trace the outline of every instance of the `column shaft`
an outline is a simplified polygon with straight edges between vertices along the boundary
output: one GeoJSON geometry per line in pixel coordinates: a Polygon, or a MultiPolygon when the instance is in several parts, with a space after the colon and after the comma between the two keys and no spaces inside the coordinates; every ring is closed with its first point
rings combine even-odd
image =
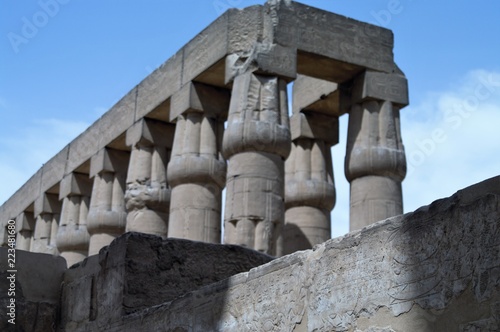
{"type": "Polygon", "coordinates": [[[226,166],[225,161],[218,155],[217,136],[222,132],[222,123],[215,118],[196,112],[178,116],[172,157],[168,167],[168,181],[172,187],[170,211],[170,218],[168,236],[173,237],[215,243],[220,243],[221,237],[220,223],[221,219],[221,192],[225,182],[226,166]]]}
{"type": "Polygon", "coordinates": [[[30,250],[34,252],[46,253],[55,255],[59,255],[59,252],[57,248],[56,241],[58,226],[61,210],[61,203],[57,194],[47,193],[43,193],[35,202],[34,214],[36,219],[35,229],[33,237],[33,242],[30,250]]]}
{"type": "Polygon", "coordinates": [[[407,104],[407,91],[406,80],[400,76],[396,75],[366,72],[354,81],[353,105],[349,114],[349,124],[345,168],[346,176],[351,185],[350,194],[350,230],[356,230],[377,221],[403,213],[401,182],[404,178],[406,173],[406,162],[404,149],[401,138],[399,116],[399,108],[407,104]],[[384,89],[380,90],[379,87],[391,87],[384,89]]]}
{"type": "Polygon", "coordinates": [[[170,194],[170,189],[166,179],[166,170],[173,139],[174,126],[163,122],[143,119],[136,123],[127,132],[126,140],[128,145],[132,147],[126,183],[125,199],[127,212],[126,223],[126,232],[132,231],[153,234],[163,236],[167,236],[169,214],[170,194]]]}
{"type": "Polygon", "coordinates": [[[91,182],[87,174],[72,173],[63,178],[61,185],[60,196],[63,200],[60,224],[57,231],[57,237],[56,244],[61,256],[66,259],[68,266],[70,266],[81,261],[87,256],[89,247],[90,236],[87,230],[87,218],[89,207],[90,196],[92,188],[91,182]]]}
{"type": "Polygon", "coordinates": [[[282,231],[284,220],[284,162],[290,151],[290,134],[287,108],[286,83],[283,79],[249,73],[242,73],[234,79],[227,128],[224,134],[223,152],[228,161],[225,221],[225,242],[242,245],[274,255],[282,255],[282,231]]]}
{"type": "Polygon", "coordinates": [[[338,142],[338,117],[311,112],[298,112],[292,116],[292,134],[293,140],[291,153],[286,162],[285,186],[286,194],[285,202],[286,206],[285,219],[285,254],[300,250],[311,249],[314,245],[324,242],[331,237],[331,222],[330,213],[335,203],[335,190],[333,176],[333,170],[330,147],[338,142]]]}
{"type": "Polygon", "coordinates": [[[190,82],[184,86],[172,98],[170,113],[172,120],[176,122],[176,128],[171,160],[168,167],[168,181],[172,188],[170,211],[170,219],[168,236],[215,243],[221,243],[221,198],[222,190],[225,184],[226,168],[226,163],[221,154],[222,136],[224,129],[223,120],[226,116],[229,105],[230,96],[227,90],[196,82],[190,82]]]}
{"type": "Polygon", "coordinates": [[[87,221],[87,228],[90,235],[89,251],[89,255],[97,254],[101,248],[111,243],[113,239],[125,232],[126,220],[126,214],[124,197],[125,187],[126,166],[128,163],[128,153],[126,152],[106,148],[99,151],[91,160],[91,171],[90,176],[94,178],[94,182],[87,221]]]}

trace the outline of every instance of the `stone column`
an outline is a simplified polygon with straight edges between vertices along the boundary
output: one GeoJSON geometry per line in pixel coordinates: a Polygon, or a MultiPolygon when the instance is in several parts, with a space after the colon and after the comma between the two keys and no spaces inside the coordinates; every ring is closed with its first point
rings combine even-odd
{"type": "Polygon", "coordinates": [[[286,169],[285,178],[285,203],[286,209],[285,216],[284,249],[285,254],[300,250],[310,249],[315,245],[330,239],[331,235],[330,213],[335,203],[335,192],[331,154],[331,146],[338,143],[338,117],[312,112],[301,112],[293,115],[291,119],[292,148],[291,153],[285,164],[286,169]]]}
{"type": "Polygon", "coordinates": [[[56,243],[61,256],[67,260],[68,267],[83,260],[87,256],[90,236],[87,230],[87,217],[89,206],[90,197],[92,189],[92,184],[87,174],[74,173],[70,173],[63,178],[60,185],[60,189],[59,198],[63,200],[60,224],[58,230],[56,243]]]}
{"type": "Polygon", "coordinates": [[[94,181],[87,220],[87,229],[90,235],[89,251],[88,256],[93,255],[98,253],[101,248],[111,243],[113,239],[125,232],[126,220],[126,214],[124,197],[125,189],[125,185],[129,156],[128,152],[108,148],[104,148],[91,158],[90,169],[90,178],[94,178],[94,181]]]}
{"type": "Polygon", "coordinates": [[[61,202],[57,194],[49,193],[44,193],[35,201],[34,214],[36,218],[36,223],[31,251],[35,252],[52,254],[55,255],[59,255],[56,242],[57,235],[61,211],[61,202]]]}
{"type": "Polygon", "coordinates": [[[169,214],[170,192],[166,177],[166,169],[173,140],[175,126],[164,122],[142,118],[126,131],[126,144],[132,148],[127,177],[125,199],[127,212],[126,227],[127,232],[132,231],[165,236],[167,235],[169,214]]]}
{"type": "Polygon", "coordinates": [[[406,162],[404,148],[401,139],[399,109],[408,104],[407,81],[402,75],[366,71],[354,80],[352,95],[352,108],[349,115],[349,122],[345,169],[346,176],[351,185],[350,194],[350,231],[358,229],[377,221],[403,213],[401,182],[406,174],[406,162]]]}
{"type": "Polygon", "coordinates": [[[189,83],[173,96],[170,110],[171,114],[176,120],[175,138],[170,161],[168,167],[168,182],[172,189],[171,195],[170,214],[168,236],[206,242],[221,243],[221,193],[225,184],[226,170],[226,163],[220,153],[223,129],[222,115],[226,115],[229,105],[229,92],[221,89],[198,83],[189,83]]]}
{"type": "Polygon", "coordinates": [[[16,241],[16,249],[30,251],[32,246],[33,231],[35,227],[35,220],[32,212],[25,211],[21,213],[16,217],[16,234],[17,232],[16,241]]]}
{"type": "Polygon", "coordinates": [[[226,58],[226,82],[234,78],[227,124],[223,140],[223,154],[228,161],[226,201],[224,218],[225,232],[224,242],[244,246],[273,255],[280,256],[283,251],[282,231],[284,222],[284,161],[290,153],[291,143],[289,125],[287,93],[287,82],[296,77],[296,50],[284,48],[277,45],[257,44],[252,54],[246,55],[232,54],[226,58]]]}

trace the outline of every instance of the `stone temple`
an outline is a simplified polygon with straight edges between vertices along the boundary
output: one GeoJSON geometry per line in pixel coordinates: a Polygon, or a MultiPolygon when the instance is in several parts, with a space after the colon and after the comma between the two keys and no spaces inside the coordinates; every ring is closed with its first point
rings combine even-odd
{"type": "Polygon", "coordinates": [[[408,104],[407,80],[393,60],[393,35],[391,31],[291,1],[271,0],[262,5],[227,11],[135,87],[95,123],[51,159],[0,207],[0,275],[1,329],[16,331],[401,331],[500,331],[500,177],[489,179],[403,216],[401,184],[406,174],[405,152],[401,139],[399,111],[408,104]],[[330,240],[330,213],[335,204],[336,194],[330,149],[338,142],[338,118],[349,114],[345,175],[350,183],[350,234],[330,240]],[[11,284],[8,251],[11,226],[15,224],[15,282],[11,284]],[[15,325],[8,322],[9,289],[15,285],[15,325]],[[293,82],[292,96],[288,96],[287,85],[293,82]],[[225,188],[225,212],[221,207],[225,188]]]}

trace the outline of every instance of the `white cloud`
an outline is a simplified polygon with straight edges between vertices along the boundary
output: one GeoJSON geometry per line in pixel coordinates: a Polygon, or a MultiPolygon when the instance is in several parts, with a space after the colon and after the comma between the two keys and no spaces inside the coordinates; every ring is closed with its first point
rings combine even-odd
{"type": "Polygon", "coordinates": [[[469,73],[450,90],[441,93],[429,95],[425,101],[419,105],[411,106],[406,110],[402,110],[403,135],[409,170],[407,177],[404,182],[404,195],[405,211],[409,212],[436,199],[449,196],[458,190],[496,175],[500,174],[500,133],[499,129],[500,121],[500,73],[488,72],[481,69],[469,73]]]}
{"type": "Polygon", "coordinates": [[[27,125],[17,130],[15,136],[0,136],[0,158],[3,162],[0,166],[0,172],[2,179],[2,185],[0,188],[0,202],[4,202],[18,189],[45,163],[88,127],[89,124],[82,122],[61,120],[59,119],[39,119],[37,120],[27,121],[27,125]]]}

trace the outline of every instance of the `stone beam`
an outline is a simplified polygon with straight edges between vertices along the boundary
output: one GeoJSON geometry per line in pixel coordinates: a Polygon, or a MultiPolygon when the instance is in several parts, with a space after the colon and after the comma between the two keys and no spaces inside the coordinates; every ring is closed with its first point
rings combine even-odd
{"type": "Polygon", "coordinates": [[[339,15],[298,3],[284,0],[269,1],[264,5],[266,14],[264,23],[266,35],[272,37],[272,42],[280,45],[297,49],[299,54],[298,61],[298,73],[311,76],[341,83],[349,79],[365,68],[385,72],[393,72],[395,66],[393,60],[393,35],[391,30],[358,21],[339,15]]]}
{"type": "Polygon", "coordinates": [[[350,94],[346,86],[324,80],[302,75],[298,75],[293,85],[293,101],[292,106],[294,115],[302,110],[306,110],[312,112],[325,114],[338,117],[348,112],[351,103],[350,94]]]}

